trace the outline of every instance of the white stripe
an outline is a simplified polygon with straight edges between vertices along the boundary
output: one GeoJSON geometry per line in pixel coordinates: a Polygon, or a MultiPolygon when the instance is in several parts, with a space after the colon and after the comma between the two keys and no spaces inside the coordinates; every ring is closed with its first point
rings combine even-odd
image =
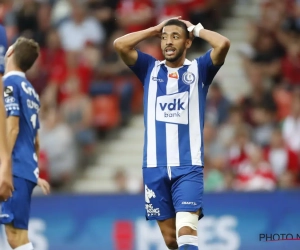
{"type": "Polygon", "coordinates": [[[168,174],[170,181],[172,177],[171,168],[170,166],[167,166],[168,174]]]}
{"type": "Polygon", "coordinates": [[[190,142],[190,146],[192,165],[203,165],[201,161],[201,143],[200,122],[199,100],[198,89],[199,85],[198,80],[199,80],[197,60],[193,60],[192,64],[188,69],[188,71],[193,73],[194,75],[195,73],[195,83],[191,84],[190,91],[190,95],[189,116],[189,130],[190,142]]]}
{"type": "Polygon", "coordinates": [[[155,112],[156,108],[157,84],[157,82],[152,80],[153,76],[156,78],[160,67],[157,67],[157,65],[155,65],[151,73],[150,78],[148,91],[148,95],[147,120],[147,146],[146,144],[147,150],[147,167],[156,167],[157,165],[156,143],[156,116],[155,112]]]}
{"type": "MultiPolygon", "coordinates": [[[[175,124],[166,123],[166,141],[167,161],[167,165],[170,166],[178,166],[180,165],[179,158],[179,153],[178,132],[178,126],[179,125],[175,124]]],[[[166,93],[167,95],[171,94],[178,93],[178,79],[168,77],[168,80],[166,89],[166,93]]],[[[177,72],[178,77],[179,73],[175,70],[167,67],[168,71],[168,75],[171,73],[177,72]]]]}

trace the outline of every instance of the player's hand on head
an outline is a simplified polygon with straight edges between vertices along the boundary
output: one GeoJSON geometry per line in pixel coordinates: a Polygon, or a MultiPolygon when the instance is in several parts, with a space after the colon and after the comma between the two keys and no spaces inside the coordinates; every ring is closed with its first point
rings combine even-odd
{"type": "Polygon", "coordinates": [[[192,26],[194,26],[190,21],[184,20],[180,20],[185,23],[187,27],[188,28],[192,26]]]}
{"type": "MultiPolygon", "coordinates": [[[[193,26],[195,26],[189,21],[185,20],[181,20],[182,22],[186,24],[187,28],[188,29],[193,26]]],[[[190,36],[190,40],[191,38],[193,41],[194,37],[193,31],[189,31],[190,36]]]]}
{"type": "Polygon", "coordinates": [[[11,169],[11,161],[6,161],[8,162],[3,161],[1,164],[0,169],[0,201],[5,201],[11,197],[14,190],[13,183],[13,181],[11,169]]]}
{"type": "Polygon", "coordinates": [[[45,195],[46,195],[50,194],[51,188],[50,189],[50,184],[45,180],[41,178],[39,178],[38,181],[38,185],[42,190],[45,195]]]}
{"type": "Polygon", "coordinates": [[[161,33],[164,26],[168,21],[174,19],[179,19],[177,20],[181,19],[181,16],[177,16],[177,17],[170,18],[163,21],[157,25],[155,27],[158,36],[161,36],[161,33]]]}

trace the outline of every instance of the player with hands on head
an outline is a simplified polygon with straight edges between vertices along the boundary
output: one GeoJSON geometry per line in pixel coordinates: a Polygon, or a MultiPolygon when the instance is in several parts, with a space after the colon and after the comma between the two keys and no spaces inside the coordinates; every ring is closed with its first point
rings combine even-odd
{"type": "Polygon", "coordinates": [[[7,114],[6,123],[8,150],[8,154],[12,156],[12,169],[14,190],[12,196],[6,201],[2,203],[2,207],[0,219],[0,223],[5,225],[5,230],[8,242],[12,249],[21,250],[33,250],[34,248],[28,237],[28,229],[32,191],[38,184],[46,195],[50,192],[50,187],[48,183],[39,177],[38,159],[40,151],[38,129],[39,131],[39,117],[40,103],[38,95],[26,77],[26,72],[32,67],[39,55],[39,46],[35,41],[21,37],[7,50],[5,57],[5,75],[3,76],[4,90],[4,101],[7,114]]]}
{"type": "Polygon", "coordinates": [[[230,41],[225,37],[215,32],[206,29],[200,24],[194,25],[177,17],[164,21],[156,26],[120,37],[114,41],[114,47],[122,59],[139,78],[144,88],[144,118],[145,132],[143,166],[143,178],[145,186],[145,199],[146,219],[157,221],[168,249],[191,250],[198,250],[198,241],[197,230],[198,220],[203,217],[203,179],[204,157],[203,137],[205,102],[209,87],[213,79],[223,64],[230,47],[230,41]],[[165,61],[159,61],[149,55],[135,49],[138,43],[148,38],[159,36],[161,40],[161,48],[165,61]],[[193,37],[202,39],[209,43],[212,48],[203,55],[191,61],[185,58],[187,51],[192,45],[193,37]]]}
{"type": "Polygon", "coordinates": [[[12,174],[11,163],[11,156],[8,151],[6,136],[6,114],[4,105],[3,90],[3,84],[2,77],[5,71],[4,58],[7,48],[7,40],[6,31],[4,27],[0,24],[0,89],[1,93],[0,98],[0,202],[6,200],[12,196],[13,188],[12,174]]]}

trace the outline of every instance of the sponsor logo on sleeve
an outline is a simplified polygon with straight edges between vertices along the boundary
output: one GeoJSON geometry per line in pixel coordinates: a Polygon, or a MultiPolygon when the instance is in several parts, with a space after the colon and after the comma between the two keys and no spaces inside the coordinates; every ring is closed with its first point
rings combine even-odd
{"type": "Polygon", "coordinates": [[[4,90],[4,97],[14,96],[13,95],[13,86],[6,86],[4,90]]]}

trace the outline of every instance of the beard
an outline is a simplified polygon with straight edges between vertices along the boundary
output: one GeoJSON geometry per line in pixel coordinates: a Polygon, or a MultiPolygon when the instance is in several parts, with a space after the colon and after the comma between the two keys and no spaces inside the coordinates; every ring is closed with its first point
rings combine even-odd
{"type": "Polygon", "coordinates": [[[166,61],[173,62],[177,61],[180,57],[181,59],[182,54],[183,56],[184,49],[182,49],[178,50],[178,53],[173,57],[167,58],[165,54],[164,55],[166,61]]]}

